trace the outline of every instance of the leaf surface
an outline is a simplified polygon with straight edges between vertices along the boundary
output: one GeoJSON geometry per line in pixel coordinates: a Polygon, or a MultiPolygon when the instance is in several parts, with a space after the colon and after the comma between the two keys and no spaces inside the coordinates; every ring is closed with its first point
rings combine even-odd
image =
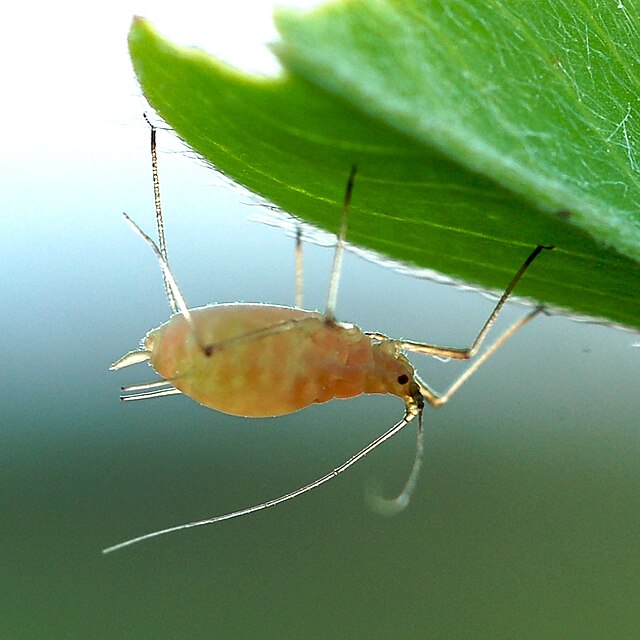
{"type": "Polygon", "coordinates": [[[349,222],[348,241],[400,261],[433,270],[488,288],[502,290],[535,244],[553,244],[557,249],[538,258],[518,287],[518,294],[583,314],[640,327],[640,230],[637,179],[632,140],[636,130],[631,16],[602,3],[598,20],[577,2],[563,13],[561,3],[402,2],[353,0],[336,2],[307,13],[280,12],[277,21],[283,39],[275,47],[287,70],[277,79],[243,74],[198,50],[177,47],[161,38],[145,20],[135,19],[128,39],[134,68],[148,101],[187,143],[221,172],[287,211],[329,231],[337,231],[346,179],[352,164],[359,165],[349,222]],[[583,65],[578,54],[591,56],[583,65]]]}

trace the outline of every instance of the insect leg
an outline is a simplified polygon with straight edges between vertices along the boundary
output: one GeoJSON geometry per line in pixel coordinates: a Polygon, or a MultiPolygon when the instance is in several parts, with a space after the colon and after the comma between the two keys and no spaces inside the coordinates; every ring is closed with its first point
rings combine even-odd
{"type": "Polygon", "coordinates": [[[241,510],[218,516],[175,526],[146,534],[109,547],[103,550],[105,554],[151,538],[180,530],[211,524],[245,515],[268,508],[297,497],[320,486],[334,478],[363,458],[376,448],[395,435],[420,414],[420,408],[408,402],[404,417],[385,433],[379,436],[357,453],[328,473],[310,483],[291,492],[259,504],[241,510]]]}
{"type": "Polygon", "coordinates": [[[456,379],[447,391],[443,394],[438,394],[428,387],[428,385],[417,376],[415,378],[420,387],[421,392],[425,400],[432,406],[436,408],[446,403],[453,395],[477,370],[501,345],[531,320],[544,311],[544,307],[537,307],[519,320],[503,333],[498,340],[494,343],[477,359],[472,364],[461,376],[456,379]]]}
{"type": "Polygon", "coordinates": [[[230,348],[234,348],[246,342],[251,342],[279,333],[286,332],[310,322],[318,322],[321,314],[316,314],[282,321],[268,326],[244,333],[244,334],[210,344],[202,345],[203,351],[208,357],[230,348]]]}
{"type": "Polygon", "coordinates": [[[296,308],[302,308],[303,302],[303,270],[302,247],[302,228],[299,223],[296,228],[295,262],[296,262],[296,308]]]}
{"type": "MultiPolygon", "coordinates": [[[[159,250],[164,262],[168,266],[168,260],[164,227],[163,216],[161,207],[156,142],[156,128],[150,121],[145,113],[143,116],[150,128],[151,134],[150,146],[151,154],[152,174],[154,197],[159,250]]],[[[175,293],[170,283],[164,270],[163,271],[163,278],[166,292],[169,303],[174,314],[178,312],[178,305],[176,300],[175,293]]]]}
{"type": "MultiPolygon", "coordinates": [[[[470,347],[466,348],[444,347],[420,342],[397,340],[392,341],[402,350],[447,358],[466,360],[472,358],[478,351],[509,296],[528,268],[543,249],[553,249],[539,244],[531,253],[524,262],[509,284],[470,347]]],[[[373,334],[375,339],[381,334],[373,334]]]]}
{"type": "MultiPolygon", "coordinates": [[[[436,409],[446,403],[454,394],[501,345],[531,320],[544,311],[544,307],[537,307],[515,323],[508,329],[461,375],[456,379],[444,394],[438,394],[427,385],[417,374],[413,376],[425,401],[436,409]]],[[[424,434],[422,420],[422,413],[420,411],[417,435],[416,452],[412,469],[404,488],[396,498],[388,499],[381,497],[377,492],[369,491],[367,495],[367,500],[372,509],[384,515],[393,515],[403,510],[408,504],[416,486],[422,464],[424,448],[424,434]]],[[[389,339],[383,334],[373,333],[369,335],[375,339],[382,340],[389,339]]]]}
{"type": "Polygon", "coordinates": [[[163,256],[161,251],[156,243],[125,213],[123,213],[124,218],[134,231],[138,235],[148,244],[155,254],[172,295],[171,299],[177,306],[177,312],[181,313],[194,330],[195,335],[195,330],[191,314],[168,264],[163,256]]]}
{"type": "Polygon", "coordinates": [[[325,311],[325,317],[330,321],[335,321],[335,309],[341,272],[341,267],[347,230],[347,222],[349,209],[357,167],[353,164],[346,184],[342,216],[340,229],[336,246],[330,279],[328,296],[325,311]]]}

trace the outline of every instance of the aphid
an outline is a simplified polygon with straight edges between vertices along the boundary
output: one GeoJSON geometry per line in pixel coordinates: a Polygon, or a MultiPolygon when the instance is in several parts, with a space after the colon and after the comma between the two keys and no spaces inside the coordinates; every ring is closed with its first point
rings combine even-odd
{"type": "Polygon", "coordinates": [[[279,416],[297,411],[312,404],[364,394],[387,393],[399,396],[406,403],[402,419],[357,453],[327,474],[300,488],[260,504],[230,513],[171,527],[134,538],[105,549],[105,553],[170,532],[217,522],[248,514],[290,500],[323,484],[340,474],[418,418],[416,456],[411,472],[402,492],[393,500],[379,500],[389,511],[406,507],[417,480],[423,454],[423,430],[422,419],[425,402],[436,408],[445,404],[462,385],[510,336],[543,311],[542,307],[535,308],[513,325],[458,378],[444,394],[438,395],[422,381],[403,353],[412,352],[467,361],[476,354],[508,297],[531,263],[545,247],[539,245],[531,253],[514,276],[470,347],[466,348],[444,347],[421,342],[394,339],[377,332],[366,332],[356,326],[336,321],[335,309],[347,228],[347,219],[357,168],[352,167],[346,186],[341,223],[334,256],[325,312],[302,310],[302,255],[300,232],[296,237],[297,307],[262,304],[221,304],[189,309],[168,264],[159,191],[155,129],[150,123],[152,170],[159,241],[158,245],[125,214],[127,222],[155,253],[163,273],[167,297],[173,313],[168,321],[149,332],[142,342],[142,348],[128,353],[111,366],[112,371],[148,360],[161,378],[153,382],[123,387],[125,401],[148,399],[182,393],[206,406],[228,414],[249,417],[279,416]]]}

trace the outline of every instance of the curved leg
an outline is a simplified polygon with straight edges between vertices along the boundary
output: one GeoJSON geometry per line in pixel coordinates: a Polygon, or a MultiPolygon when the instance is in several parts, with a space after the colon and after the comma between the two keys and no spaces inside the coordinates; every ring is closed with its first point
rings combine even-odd
{"type": "Polygon", "coordinates": [[[420,385],[420,390],[425,400],[432,406],[437,408],[446,403],[453,395],[477,370],[504,342],[535,317],[544,311],[544,307],[537,307],[514,324],[494,343],[459,377],[454,382],[444,394],[438,394],[428,387],[425,382],[416,375],[416,382],[420,385]]]}
{"type": "MultiPolygon", "coordinates": [[[[446,358],[462,360],[467,360],[473,357],[478,351],[500,312],[513,290],[535,258],[539,255],[542,250],[549,250],[554,247],[538,245],[527,258],[509,284],[470,347],[464,348],[448,347],[407,340],[392,340],[399,349],[403,350],[446,358]]],[[[372,333],[366,333],[375,339],[390,340],[385,335],[372,333]]]]}

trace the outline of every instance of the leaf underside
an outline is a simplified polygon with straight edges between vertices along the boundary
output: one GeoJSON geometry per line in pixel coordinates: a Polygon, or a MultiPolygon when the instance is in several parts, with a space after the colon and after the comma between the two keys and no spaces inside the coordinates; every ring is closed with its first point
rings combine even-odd
{"type": "MultiPolygon", "coordinates": [[[[555,245],[555,251],[541,255],[518,286],[518,294],[581,314],[640,328],[640,224],[637,179],[632,143],[637,87],[628,77],[633,49],[611,44],[616,24],[602,4],[599,23],[588,16],[580,23],[558,3],[519,3],[548,19],[531,22],[506,10],[507,3],[355,0],[336,2],[309,13],[285,12],[277,16],[283,40],[275,47],[287,70],[277,79],[243,74],[198,50],[177,47],[160,37],[145,20],[135,18],[128,41],[134,68],[147,100],[189,146],[224,174],[288,212],[323,229],[337,232],[347,176],[352,164],[359,166],[348,228],[349,242],[402,262],[431,269],[490,289],[502,290],[535,244],[555,245]],[[590,37],[590,69],[579,74],[577,61],[562,43],[563,38],[590,37]],[[607,44],[612,50],[611,60],[602,56],[607,44]],[[544,27],[545,38],[533,38],[544,27]],[[569,82],[567,68],[575,72],[569,82]]],[[[615,13],[621,32],[634,26],[630,17],[615,13]]]]}

